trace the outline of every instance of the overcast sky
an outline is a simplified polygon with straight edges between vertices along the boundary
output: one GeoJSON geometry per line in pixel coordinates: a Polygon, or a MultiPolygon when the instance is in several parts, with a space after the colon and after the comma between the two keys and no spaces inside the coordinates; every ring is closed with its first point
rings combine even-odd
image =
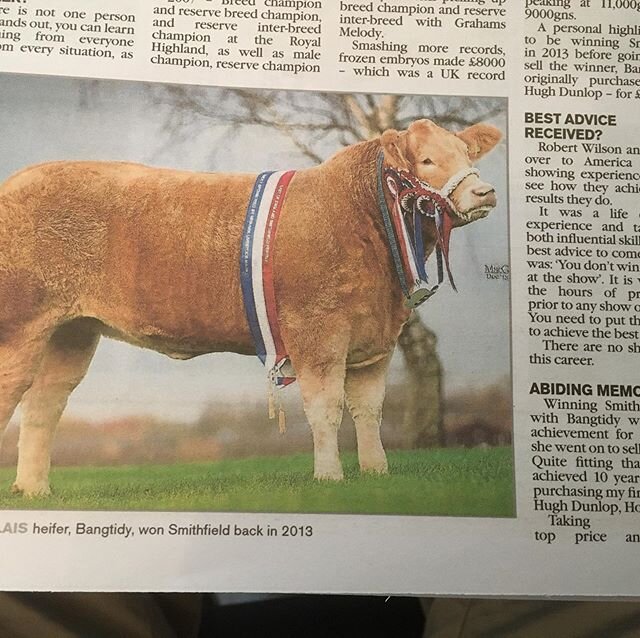
{"type": "MultiPolygon", "coordinates": [[[[26,165],[50,160],[69,159],[96,159],[138,161],[149,164],[197,170],[229,170],[253,172],[269,169],[303,168],[309,164],[280,133],[248,126],[230,136],[224,128],[211,125],[184,143],[173,143],[165,129],[168,108],[153,102],[147,86],[141,83],[94,82],[87,101],[86,80],[0,75],[0,181],[26,165]]],[[[483,179],[496,185],[500,205],[487,218],[452,234],[451,261],[459,293],[454,293],[446,284],[420,311],[429,326],[436,331],[446,376],[447,391],[488,384],[509,374],[508,284],[485,279],[484,264],[507,264],[507,225],[506,144],[502,145],[478,165],[483,179]]],[[[68,413],[99,420],[113,416],[148,413],[184,420],[193,420],[217,396],[250,400],[265,398],[265,372],[257,358],[215,353],[182,363],[157,354],[103,338],[87,377],[70,399],[68,413]]],[[[391,373],[396,381],[402,373],[402,361],[397,356],[391,373]]],[[[284,392],[297,394],[296,386],[284,392]]]]}

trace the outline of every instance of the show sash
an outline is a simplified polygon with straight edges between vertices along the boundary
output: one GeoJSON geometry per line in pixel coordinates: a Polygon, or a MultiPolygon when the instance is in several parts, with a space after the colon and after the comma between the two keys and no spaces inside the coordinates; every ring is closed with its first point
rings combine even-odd
{"type": "Polygon", "coordinates": [[[240,263],[242,292],[246,315],[258,356],[269,372],[270,379],[275,386],[283,387],[295,381],[295,376],[281,335],[277,312],[274,283],[273,254],[278,224],[289,184],[295,174],[295,170],[283,172],[264,172],[257,177],[247,209],[243,232],[240,263]]]}

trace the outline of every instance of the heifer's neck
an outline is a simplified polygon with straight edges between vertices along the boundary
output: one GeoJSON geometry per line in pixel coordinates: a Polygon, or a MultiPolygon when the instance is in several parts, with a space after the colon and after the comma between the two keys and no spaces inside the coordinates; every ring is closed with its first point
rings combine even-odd
{"type": "MultiPolygon", "coordinates": [[[[344,176],[345,182],[349,184],[349,197],[353,210],[358,212],[359,218],[357,223],[365,223],[365,215],[367,222],[373,223],[379,236],[389,251],[383,219],[378,202],[377,171],[377,159],[382,147],[378,138],[348,147],[328,161],[335,162],[340,173],[344,176]]],[[[423,242],[426,257],[430,255],[436,246],[437,240],[434,222],[425,218],[422,225],[423,231],[423,242]]],[[[387,187],[385,187],[385,198],[390,211],[395,203],[387,187]]]]}

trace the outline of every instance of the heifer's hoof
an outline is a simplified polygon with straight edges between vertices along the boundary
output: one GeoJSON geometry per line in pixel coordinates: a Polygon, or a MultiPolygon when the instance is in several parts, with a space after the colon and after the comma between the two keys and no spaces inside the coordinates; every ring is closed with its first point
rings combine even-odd
{"type": "Polygon", "coordinates": [[[26,497],[30,498],[48,496],[51,494],[50,488],[48,484],[28,486],[22,486],[15,482],[11,488],[11,492],[15,494],[21,494],[26,497]]]}
{"type": "Polygon", "coordinates": [[[344,475],[342,470],[338,471],[330,472],[315,472],[313,477],[317,480],[324,481],[340,481],[344,479],[344,475]]]}
{"type": "Polygon", "coordinates": [[[386,456],[382,450],[379,454],[360,455],[359,462],[360,469],[362,473],[381,474],[388,474],[388,464],[386,456]]]}
{"type": "Polygon", "coordinates": [[[386,464],[383,466],[360,466],[360,470],[362,474],[379,475],[384,475],[388,474],[388,468],[386,464]]]}

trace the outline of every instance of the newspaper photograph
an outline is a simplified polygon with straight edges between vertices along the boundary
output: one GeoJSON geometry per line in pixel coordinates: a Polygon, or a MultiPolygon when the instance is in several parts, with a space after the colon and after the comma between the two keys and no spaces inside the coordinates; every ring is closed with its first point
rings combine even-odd
{"type": "Polygon", "coordinates": [[[13,590],[106,591],[254,591],[507,596],[637,597],[640,490],[640,384],[637,375],[640,252],[639,151],[632,124],[640,95],[640,27],[633,2],[444,0],[329,4],[320,0],[157,0],[150,4],[64,0],[41,6],[30,2],[0,2],[0,541],[4,553],[0,587],[13,590]]]}
{"type": "MultiPolygon", "coordinates": [[[[494,114],[504,122],[505,100],[267,92],[103,83],[95,81],[6,76],[3,94],[22,100],[6,107],[54,133],[48,145],[61,157],[99,156],[105,140],[116,157],[164,155],[180,165],[194,166],[196,153],[214,172],[151,168],[140,164],[92,160],[44,162],[39,147],[32,164],[6,181],[7,211],[5,234],[13,256],[6,286],[24,287],[19,296],[35,301],[7,330],[20,334],[26,347],[15,341],[11,358],[16,388],[6,394],[21,403],[20,443],[2,446],[17,453],[18,475],[6,506],[19,507],[25,494],[30,507],[86,508],[93,497],[95,509],[180,509],[484,515],[510,515],[513,505],[510,418],[507,278],[498,274],[508,261],[505,204],[475,237],[455,240],[496,208],[496,187],[469,163],[472,148],[480,160],[502,137],[500,129],[486,123],[472,124],[456,134],[412,113],[440,112],[444,121],[453,110],[494,114]],[[28,431],[54,430],[59,413],[88,370],[101,335],[184,360],[215,351],[255,355],[249,366],[234,356],[189,371],[128,353],[128,347],[96,356],[97,377],[71,427],[69,446],[32,438],[28,431]],[[421,348],[431,348],[416,365],[433,369],[431,381],[420,375],[419,392],[429,392],[428,419],[405,418],[402,406],[426,401],[406,398],[406,366],[399,360],[387,376],[392,350],[410,311],[408,307],[456,285],[470,295],[450,293],[440,317],[439,343],[417,314],[400,338],[409,358],[421,348]],[[386,378],[398,388],[395,447],[409,451],[450,438],[473,446],[498,442],[495,459],[469,451],[429,459],[415,452],[397,457],[409,480],[390,491],[386,476],[382,494],[377,476],[387,474],[388,462],[378,432],[386,378]],[[341,135],[364,136],[351,112],[367,107],[396,117],[401,131],[390,128],[373,140],[348,144],[317,167],[287,172],[295,154],[308,165],[341,135]],[[62,490],[49,490],[50,445],[56,447],[69,464],[82,467],[93,454],[89,492],[74,504],[62,490]],[[344,478],[337,440],[344,402],[355,423],[357,442],[344,441],[341,449],[357,449],[359,470],[369,477],[353,497],[329,485],[344,478]],[[264,455],[269,444],[272,454],[291,457],[280,466],[251,468],[255,460],[225,467],[245,484],[220,490],[212,461],[264,455]],[[119,473],[103,502],[94,464],[119,465],[151,461],[156,487],[152,498],[140,467],[131,475],[119,473]],[[210,111],[196,128],[212,130],[193,144],[193,123],[161,136],[195,102],[210,111]],[[468,412],[449,416],[441,388],[445,376],[457,390],[476,394],[477,407],[458,399],[468,412]],[[475,332],[468,326],[470,310],[494,315],[490,331],[475,332]],[[255,123],[254,106],[268,100],[272,104],[273,126],[255,123]],[[404,261],[400,273],[374,256],[391,252],[390,244],[404,261]],[[490,422],[483,402],[502,404],[502,422],[490,422]],[[166,486],[154,461],[170,454],[166,486]],[[305,132],[291,136],[272,130],[285,121],[305,132]],[[285,390],[303,369],[299,394],[285,390]],[[18,378],[34,369],[31,358],[41,361],[33,379],[18,378]],[[313,469],[299,455],[313,449],[313,469]],[[117,496],[119,483],[133,492],[124,499],[117,496]],[[188,482],[175,465],[187,461],[188,482]],[[308,128],[329,133],[316,142],[308,128]],[[117,378],[111,397],[101,393],[117,378]],[[276,171],[244,175],[263,166],[276,171]],[[296,416],[286,417],[285,396],[296,416]],[[23,230],[29,214],[33,235],[23,230]],[[426,179],[413,178],[423,165],[426,179]],[[393,232],[386,236],[385,213],[393,232]],[[46,273],[63,273],[55,282],[46,273]],[[194,374],[204,380],[192,387],[194,374]]],[[[505,151],[485,171],[506,192],[505,151]]],[[[2,137],[10,147],[11,128],[2,137]]],[[[75,470],[69,487],[80,477],[75,470]]]]}

